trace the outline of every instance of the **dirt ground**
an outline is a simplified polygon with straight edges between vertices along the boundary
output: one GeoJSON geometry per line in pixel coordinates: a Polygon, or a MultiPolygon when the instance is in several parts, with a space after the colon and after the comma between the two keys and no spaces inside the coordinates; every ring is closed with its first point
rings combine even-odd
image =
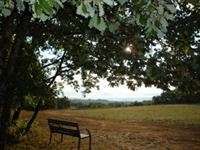
{"type": "MultiPolygon", "coordinates": [[[[54,136],[52,144],[48,145],[49,135],[49,131],[47,123],[47,118],[58,118],[70,120],[74,121],[79,123],[81,127],[86,127],[91,131],[92,135],[92,149],[95,150],[200,150],[200,125],[194,125],[168,124],[164,122],[141,122],[126,120],[128,121],[115,121],[107,120],[95,119],[84,117],[77,116],[72,113],[66,113],[63,111],[44,111],[39,114],[37,120],[37,124],[27,136],[21,139],[20,143],[15,145],[10,146],[9,149],[35,149],[70,150],[77,149],[77,139],[68,136],[64,136],[64,140],[61,144],[59,141],[61,136],[54,136]]],[[[82,140],[81,149],[88,149],[88,140],[82,140]]],[[[23,116],[26,117],[30,113],[24,113],[23,116]]]]}

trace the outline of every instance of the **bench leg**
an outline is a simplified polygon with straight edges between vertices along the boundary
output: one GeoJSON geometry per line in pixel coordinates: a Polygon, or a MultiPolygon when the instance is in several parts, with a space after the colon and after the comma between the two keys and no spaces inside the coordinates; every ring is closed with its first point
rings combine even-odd
{"type": "Polygon", "coordinates": [[[80,150],[81,138],[79,138],[78,141],[78,150],[80,150]]]}
{"type": "Polygon", "coordinates": [[[63,142],[63,134],[61,134],[61,142],[63,142]]]}
{"type": "Polygon", "coordinates": [[[50,134],[49,145],[51,142],[52,136],[52,132],[50,132],[50,134]]]}
{"type": "Polygon", "coordinates": [[[91,140],[92,140],[90,135],[89,138],[89,150],[91,150],[91,140]]]}

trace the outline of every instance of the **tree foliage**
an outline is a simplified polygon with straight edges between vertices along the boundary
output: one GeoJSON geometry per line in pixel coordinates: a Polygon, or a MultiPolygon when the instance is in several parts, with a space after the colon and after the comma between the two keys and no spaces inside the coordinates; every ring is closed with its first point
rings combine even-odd
{"type": "MultiPolygon", "coordinates": [[[[22,98],[28,95],[37,100],[33,115],[27,124],[26,132],[30,129],[31,125],[36,117],[44,98],[48,95],[54,96],[54,91],[57,87],[56,78],[59,76],[68,83],[78,89],[79,83],[76,79],[76,75],[81,75],[82,80],[82,84],[85,88],[85,92],[89,92],[91,87],[97,87],[99,78],[104,78],[108,80],[111,86],[116,86],[120,84],[125,84],[132,89],[143,84],[149,86],[153,84],[163,89],[168,90],[171,85],[183,91],[187,90],[194,93],[194,89],[199,89],[199,68],[198,64],[199,60],[199,11],[198,6],[199,2],[189,1],[148,1],[142,0],[138,1],[128,0],[74,0],[70,1],[60,0],[4,0],[0,2],[0,102],[1,106],[0,111],[0,149],[4,148],[6,133],[8,127],[10,126],[12,114],[12,105],[17,106],[14,100],[15,96],[22,98]],[[152,51],[152,47],[156,45],[161,45],[161,49],[152,51]],[[124,51],[127,46],[131,51],[129,52],[124,51]],[[41,57],[49,54],[48,58],[41,57]],[[189,32],[184,30],[189,28],[189,32]],[[184,84],[189,82],[192,84],[184,84]]],[[[16,99],[17,103],[21,100],[16,99]]]]}
{"type": "Polygon", "coordinates": [[[152,100],[153,100],[153,104],[199,104],[199,99],[200,97],[196,95],[191,95],[183,93],[177,90],[175,90],[171,91],[164,92],[159,96],[154,96],[152,100]]]}
{"type": "Polygon", "coordinates": [[[142,0],[138,1],[134,0],[129,1],[127,0],[73,0],[68,2],[67,0],[18,0],[14,1],[10,0],[5,0],[0,2],[0,14],[6,17],[12,14],[12,12],[15,8],[19,13],[24,11],[25,7],[29,7],[29,11],[31,11],[33,18],[38,18],[43,21],[47,20],[52,17],[57,13],[59,9],[64,7],[65,3],[67,2],[76,7],[76,13],[90,20],[89,25],[92,29],[92,26],[102,32],[108,29],[113,32],[118,28],[118,24],[127,20],[127,23],[134,24],[145,27],[147,34],[152,34],[154,31],[160,35],[166,32],[166,28],[168,24],[167,20],[171,20],[174,18],[173,15],[176,11],[175,4],[170,1],[146,1],[142,0]],[[114,12],[110,11],[114,9],[114,12]],[[111,13],[109,14],[109,10],[111,13]]]}
{"type": "Polygon", "coordinates": [[[199,66],[200,54],[200,22],[198,18],[200,17],[199,2],[191,6],[192,5],[181,4],[174,21],[171,21],[166,36],[166,41],[160,44],[162,48],[157,48],[152,56],[149,60],[152,64],[152,65],[148,67],[149,78],[156,84],[161,88],[165,90],[170,90],[171,86],[175,88],[184,95],[196,96],[200,96],[200,64],[199,66]]]}

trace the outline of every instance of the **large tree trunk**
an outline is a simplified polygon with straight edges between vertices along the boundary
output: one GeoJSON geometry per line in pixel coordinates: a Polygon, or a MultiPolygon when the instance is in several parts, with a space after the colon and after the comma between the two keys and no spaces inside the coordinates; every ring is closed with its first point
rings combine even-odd
{"type": "Polygon", "coordinates": [[[0,109],[0,148],[1,150],[5,149],[5,145],[8,139],[7,138],[7,132],[8,128],[11,123],[11,114],[12,106],[13,102],[12,101],[16,84],[15,83],[15,79],[16,75],[18,72],[18,67],[17,65],[20,61],[19,57],[22,52],[21,45],[24,41],[26,34],[27,24],[30,20],[31,16],[28,10],[23,13],[24,14],[19,15],[16,10],[13,10],[12,14],[8,17],[2,19],[2,25],[0,33],[0,109]]]}
{"type": "Polygon", "coordinates": [[[3,19],[2,22],[3,27],[2,27],[0,35],[0,103],[1,107],[0,114],[0,149],[4,150],[7,139],[7,129],[9,125],[11,112],[11,107],[9,99],[10,97],[10,93],[9,93],[12,88],[13,87],[9,87],[10,83],[9,78],[11,77],[10,76],[15,69],[12,67],[10,67],[10,65],[13,61],[14,56],[13,54],[16,52],[11,51],[12,47],[12,37],[13,31],[12,27],[13,23],[13,15],[3,19]],[[9,56],[11,56],[12,54],[12,57],[9,56]]]}
{"type": "Polygon", "coordinates": [[[11,106],[9,102],[9,100],[10,99],[6,98],[6,96],[1,96],[1,102],[3,98],[4,102],[3,103],[1,106],[0,122],[0,149],[3,150],[5,147],[7,139],[7,129],[9,125],[10,121],[11,110],[11,106]]]}

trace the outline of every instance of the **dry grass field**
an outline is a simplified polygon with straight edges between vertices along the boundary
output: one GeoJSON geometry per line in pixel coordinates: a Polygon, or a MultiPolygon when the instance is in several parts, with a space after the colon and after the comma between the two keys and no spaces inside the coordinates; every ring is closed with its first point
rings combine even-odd
{"type": "MultiPolygon", "coordinates": [[[[159,106],[146,106],[122,108],[98,109],[74,110],[49,110],[40,112],[36,121],[32,129],[27,136],[23,137],[18,144],[10,145],[8,149],[15,150],[38,150],[70,150],[77,149],[77,139],[68,136],[64,136],[64,141],[60,144],[60,136],[54,136],[52,144],[48,145],[49,135],[49,130],[47,124],[47,118],[51,117],[74,121],[80,123],[81,127],[86,127],[92,132],[92,149],[95,150],[163,150],[200,150],[200,105],[161,105],[159,106]]],[[[81,147],[84,150],[88,149],[88,140],[82,140],[81,147]]],[[[27,118],[30,114],[30,112],[23,112],[21,118],[27,118]]]]}

